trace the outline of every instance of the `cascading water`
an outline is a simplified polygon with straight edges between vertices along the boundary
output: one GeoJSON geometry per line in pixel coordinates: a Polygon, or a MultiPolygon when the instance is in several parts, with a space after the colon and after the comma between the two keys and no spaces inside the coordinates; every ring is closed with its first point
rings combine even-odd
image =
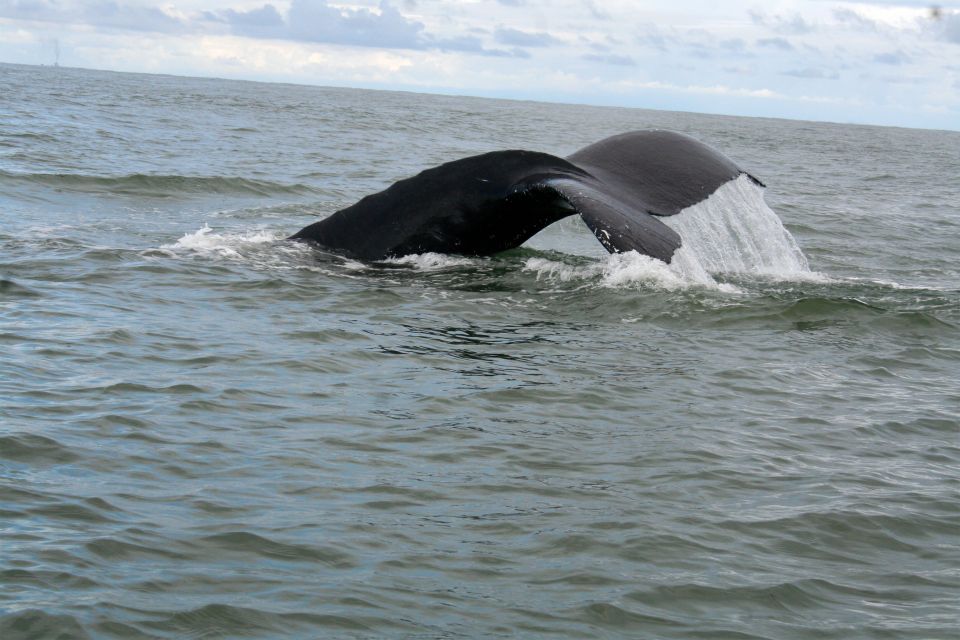
{"type": "Polygon", "coordinates": [[[597,257],[596,263],[573,265],[540,257],[528,259],[523,268],[537,273],[537,277],[563,281],[598,278],[601,286],[620,287],[638,285],[670,290],[692,286],[703,286],[729,291],[739,291],[737,287],[727,283],[718,283],[713,275],[740,274],[787,280],[821,279],[821,275],[810,271],[807,260],[794,239],[775,213],[764,201],[762,188],[744,175],[721,186],[707,199],[684,210],[679,215],[657,218],[680,234],[683,244],[674,254],[670,265],[635,251],[618,254],[605,254],[583,223],[570,225],[569,220],[553,224],[529,242],[530,247],[555,249],[558,245],[564,253],[597,257]]]}
{"type": "Polygon", "coordinates": [[[699,282],[712,282],[711,274],[731,273],[764,275],[780,278],[789,278],[810,273],[808,262],[794,239],[778,217],[765,203],[761,187],[744,175],[723,185],[706,200],[690,207],[678,215],[659,219],[679,233],[682,239],[682,247],[674,254],[670,268],[684,279],[699,282]]]}

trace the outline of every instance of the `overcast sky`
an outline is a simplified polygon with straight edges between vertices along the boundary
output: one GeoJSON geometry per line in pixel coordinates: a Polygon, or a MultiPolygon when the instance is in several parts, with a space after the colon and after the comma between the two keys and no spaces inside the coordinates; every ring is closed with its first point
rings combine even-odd
{"type": "Polygon", "coordinates": [[[165,3],[134,0],[0,0],[0,61],[16,63],[60,65],[104,69],[422,91],[733,114],[960,129],[960,2],[939,2],[939,11],[932,11],[930,2],[901,1],[765,0],[270,0],[171,0],[165,3]]]}

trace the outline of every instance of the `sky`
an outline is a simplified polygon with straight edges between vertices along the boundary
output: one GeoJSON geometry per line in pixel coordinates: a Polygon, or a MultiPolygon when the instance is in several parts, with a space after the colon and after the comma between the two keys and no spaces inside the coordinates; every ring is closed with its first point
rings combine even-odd
{"type": "Polygon", "coordinates": [[[960,130],[960,1],[932,3],[915,1],[751,0],[173,0],[0,0],[0,62],[72,66],[109,70],[244,79],[621,106],[742,115],[960,130]]]}

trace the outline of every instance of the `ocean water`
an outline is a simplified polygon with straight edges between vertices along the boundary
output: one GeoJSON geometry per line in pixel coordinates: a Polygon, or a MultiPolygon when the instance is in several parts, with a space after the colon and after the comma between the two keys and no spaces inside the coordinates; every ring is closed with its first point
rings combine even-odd
{"type": "Polygon", "coordinates": [[[0,638],[25,638],[957,638],[960,621],[960,133],[943,132],[0,65],[0,638]],[[580,222],[563,220],[515,251],[485,259],[426,254],[366,265],[283,240],[298,229],[427,166],[491,149],[526,148],[564,155],[613,133],[652,127],[684,131],[716,147],[768,184],[766,191],[739,180],[672,220],[690,240],[671,266],[632,254],[608,256],[580,222]]]}

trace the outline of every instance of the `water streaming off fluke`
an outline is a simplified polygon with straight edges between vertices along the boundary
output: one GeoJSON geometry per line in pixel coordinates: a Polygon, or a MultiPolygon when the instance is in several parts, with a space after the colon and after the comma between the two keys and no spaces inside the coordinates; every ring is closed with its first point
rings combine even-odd
{"type": "Polygon", "coordinates": [[[759,275],[781,279],[793,279],[811,275],[808,262],[794,238],[764,200],[762,188],[744,175],[723,185],[708,198],[675,216],[665,217],[660,219],[680,234],[683,244],[673,257],[671,268],[686,279],[695,282],[711,282],[715,274],[738,274],[759,275]]]}

